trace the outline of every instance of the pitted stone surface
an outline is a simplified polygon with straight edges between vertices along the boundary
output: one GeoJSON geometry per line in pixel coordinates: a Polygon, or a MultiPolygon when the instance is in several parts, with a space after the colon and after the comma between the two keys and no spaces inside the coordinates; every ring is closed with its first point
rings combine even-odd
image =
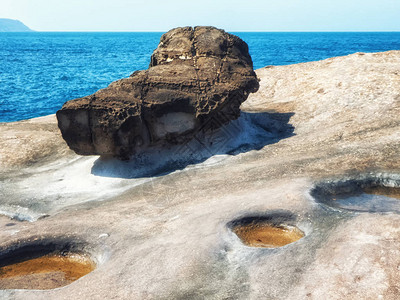
{"type": "Polygon", "coordinates": [[[171,30],[162,36],[159,46],[152,55],[149,69],[135,72],[128,78],[119,80],[92,95],[69,101],[57,112],[58,124],[64,138],[71,149],[82,155],[110,155],[125,159],[140,153],[152,146],[164,147],[173,144],[180,144],[191,139],[194,133],[205,128],[209,129],[208,123],[212,122],[212,127],[219,127],[239,117],[241,103],[246,100],[249,94],[258,90],[259,85],[248,50],[247,44],[239,38],[213,27],[185,27],[171,30]]]}
{"type": "Polygon", "coordinates": [[[112,159],[106,167],[103,177],[93,174],[92,168],[97,158],[79,156],[70,151],[61,136],[54,116],[0,125],[0,246],[37,236],[75,236],[97,247],[94,256],[100,263],[95,271],[63,288],[45,291],[19,290],[0,290],[0,299],[297,299],[400,299],[400,213],[361,213],[337,210],[320,205],[309,193],[316,183],[337,180],[347,180],[358,176],[394,178],[400,174],[400,51],[389,52],[357,54],[295,65],[263,68],[256,71],[260,80],[260,89],[241,105],[241,117],[220,129],[225,129],[241,120],[241,125],[246,125],[246,115],[253,114],[265,119],[272,111],[276,118],[290,116],[289,123],[294,126],[294,135],[237,155],[217,155],[204,162],[168,174],[142,178],[117,176],[117,170],[134,165],[135,161],[128,163],[112,159]],[[296,225],[306,236],[296,242],[277,249],[248,248],[227,226],[228,222],[250,216],[264,216],[285,211],[296,217],[296,225]],[[48,214],[32,222],[21,222],[7,217],[33,210],[48,214]]]}

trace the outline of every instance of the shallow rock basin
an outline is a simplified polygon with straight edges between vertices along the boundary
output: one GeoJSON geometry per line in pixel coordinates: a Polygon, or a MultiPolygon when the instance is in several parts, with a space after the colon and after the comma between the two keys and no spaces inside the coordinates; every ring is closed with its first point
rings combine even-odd
{"type": "Polygon", "coordinates": [[[91,272],[96,268],[96,264],[86,250],[87,244],[74,238],[41,238],[33,237],[30,239],[18,241],[12,244],[6,245],[0,249],[0,290],[13,289],[23,289],[44,290],[53,289],[65,286],[91,272]]]}
{"type": "Polygon", "coordinates": [[[245,245],[252,247],[275,248],[281,247],[294,242],[304,237],[304,234],[301,230],[294,226],[285,225],[261,224],[254,223],[237,227],[233,229],[234,233],[238,236],[245,245]]]}
{"type": "Polygon", "coordinates": [[[52,289],[67,285],[94,270],[95,264],[86,256],[78,254],[70,254],[66,255],[56,254],[51,254],[40,257],[29,259],[23,261],[0,267],[0,289],[36,289],[41,290],[52,289]]]}
{"type": "Polygon", "coordinates": [[[315,187],[310,194],[319,202],[334,208],[342,209],[361,212],[389,212],[400,213],[400,188],[397,180],[382,178],[372,178],[368,179],[355,179],[339,182],[323,183],[315,187]]]}

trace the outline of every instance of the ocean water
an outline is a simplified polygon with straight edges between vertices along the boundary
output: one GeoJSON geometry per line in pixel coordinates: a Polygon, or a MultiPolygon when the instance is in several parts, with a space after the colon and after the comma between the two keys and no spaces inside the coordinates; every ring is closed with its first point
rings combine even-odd
{"type": "MultiPolygon", "coordinates": [[[[55,113],[66,101],[87,95],[107,86],[113,81],[130,75],[133,71],[147,68],[153,51],[157,46],[162,33],[56,33],[35,32],[31,33],[0,33],[0,122],[16,121],[55,113]]],[[[284,65],[317,60],[359,52],[377,52],[391,50],[400,50],[400,32],[388,33],[262,33],[236,32],[249,46],[255,69],[270,65],[284,65]]]]}

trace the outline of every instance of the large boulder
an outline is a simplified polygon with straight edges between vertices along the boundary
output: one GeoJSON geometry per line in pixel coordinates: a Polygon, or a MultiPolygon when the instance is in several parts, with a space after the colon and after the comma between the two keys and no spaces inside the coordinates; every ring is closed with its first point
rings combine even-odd
{"type": "Polygon", "coordinates": [[[249,94],[258,90],[259,85],[248,50],[247,44],[239,38],[214,27],[184,27],[171,30],[162,36],[159,45],[152,55],[148,70],[134,72],[129,78],[119,80],[92,95],[66,102],[57,113],[58,124],[63,137],[71,149],[82,155],[110,155],[125,159],[129,158],[152,146],[178,144],[184,143],[192,138],[193,134],[206,128],[217,128],[239,117],[241,103],[246,100],[249,94]]]}

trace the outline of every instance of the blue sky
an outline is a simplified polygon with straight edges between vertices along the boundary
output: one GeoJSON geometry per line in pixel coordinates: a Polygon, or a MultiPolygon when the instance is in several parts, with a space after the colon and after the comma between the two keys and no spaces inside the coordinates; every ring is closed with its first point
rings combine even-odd
{"type": "Polygon", "coordinates": [[[190,25],[212,25],[230,31],[400,31],[400,0],[285,0],[257,0],[253,1],[239,0],[200,0],[196,1],[180,0],[70,0],[0,0],[0,18],[6,18],[19,19],[34,30],[45,31],[166,31],[174,27],[190,25]]]}

